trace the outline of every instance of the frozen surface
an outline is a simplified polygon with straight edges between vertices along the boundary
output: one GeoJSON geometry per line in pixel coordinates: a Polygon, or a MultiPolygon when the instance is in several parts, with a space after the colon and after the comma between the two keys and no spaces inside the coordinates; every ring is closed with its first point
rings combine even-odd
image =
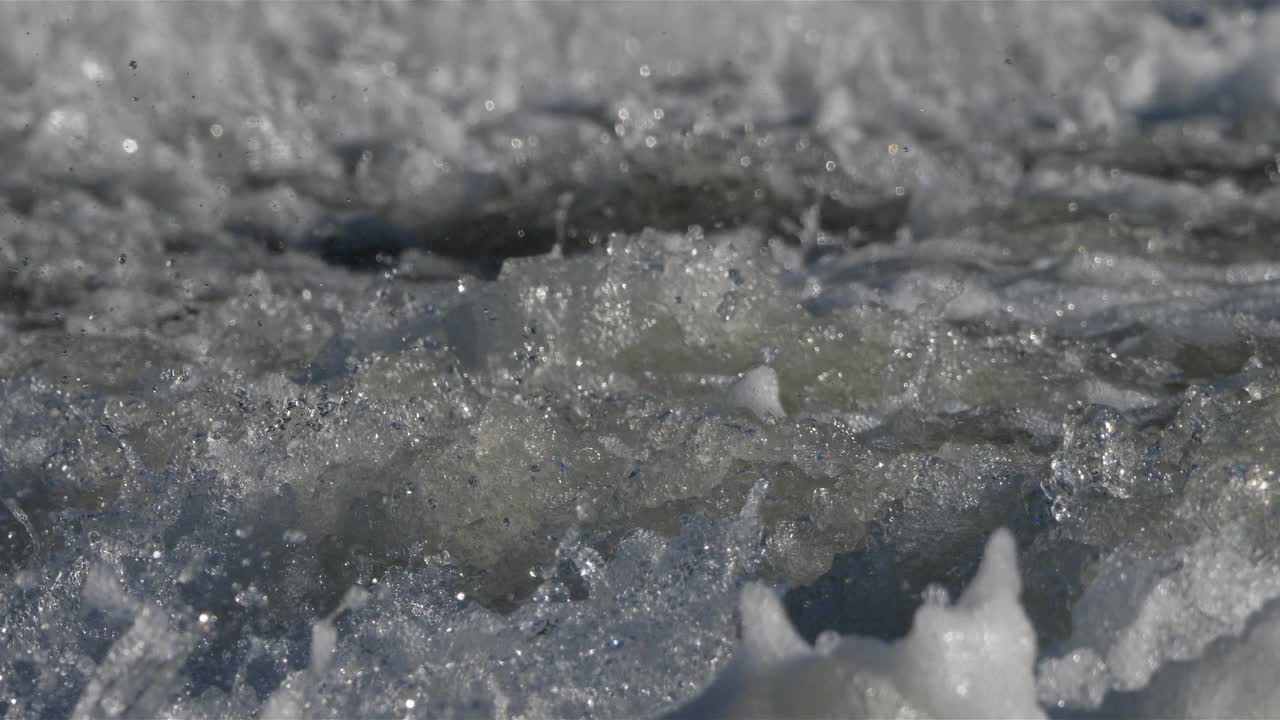
{"type": "Polygon", "coordinates": [[[0,718],[872,716],[1275,717],[1280,707],[1269,671],[1280,661],[1280,251],[1280,6],[1261,0],[1210,3],[516,3],[0,4],[0,718]]]}

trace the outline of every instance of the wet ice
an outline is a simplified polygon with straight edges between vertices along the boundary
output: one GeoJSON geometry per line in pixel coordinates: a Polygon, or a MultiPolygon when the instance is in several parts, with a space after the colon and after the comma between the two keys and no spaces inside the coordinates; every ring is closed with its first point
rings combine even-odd
{"type": "Polygon", "coordinates": [[[5,6],[0,35],[0,715],[15,717],[747,716],[1274,715],[1276,548],[1277,166],[1276,7],[1263,1],[1207,5],[525,6],[5,6]]]}

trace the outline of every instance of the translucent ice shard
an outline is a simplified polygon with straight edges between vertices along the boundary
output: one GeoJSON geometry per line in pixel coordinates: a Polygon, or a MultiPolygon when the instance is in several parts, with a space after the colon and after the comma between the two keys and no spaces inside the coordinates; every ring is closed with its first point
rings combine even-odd
{"type": "Polygon", "coordinates": [[[776,370],[767,366],[760,366],[748,371],[735,383],[730,387],[726,395],[726,403],[732,407],[749,410],[762,418],[786,416],[779,397],[779,385],[776,370]]]}

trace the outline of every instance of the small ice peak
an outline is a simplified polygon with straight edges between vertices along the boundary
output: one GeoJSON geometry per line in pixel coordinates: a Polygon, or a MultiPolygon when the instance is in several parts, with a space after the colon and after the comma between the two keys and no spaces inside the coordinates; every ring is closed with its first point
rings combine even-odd
{"type": "Polygon", "coordinates": [[[1017,550],[1012,534],[1001,528],[990,537],[977,575],[957,601],[949,607],[939,602],[927,603],[917,611],[909,636],[893,646],[895,685],[908,698],[927,713],[945,716],[986,717],[1044,717],[1037,702],[1034,669],[1036,647],[1034,631],[1019,602],[1021,580],[1017,565],[1017,550]]]}
{"type": "Polygon", "coordinates": [[[312,662],[310,668],[313,674],[317,675],[325,671],[333,656],[337,642],[337,633],[335,622],[338,616],[349,610],[358,610],[366,604],[369,598],[369,592],[360,586],[351,586],[340,604],[326,617],[312,626],[312,662]]]}
{"type": "Polygon", "coordinates": [[[339,637],[335,622],[338,616],[349,610],[358,610],[366,605],[370,597],[369,592],[357,584],[349,588],[340,604],[328,615],[312,625],[311,650],[311,661],[308,667],[291,673],[267,700],[258,718],[283,718],[304,717],[309,697],[321,683],[336,654],[339,637]]]}
{"type": "Polygon", "coordinates": [[[750,490],[739,515],[743,519],[759,520],[762,506],[768,494],[769,488],[769,481],[765,478],[761,477],[754,482],[750,490]]]}
{"type": "Polygon", "coordinates": [[[788,618],[780,598],[773,590],[759,583],[749,583],[743,590],[740,598],[739,611],[743,630],[740,654],[744,663],[755,666],[792,660],[810,654],[813,650],[797,632],[788,618]]]}
{"type": "Polygon", "coordinates": [[[97,81],[102,80],[105,76],[105,72],[101,64],[95,59],[86,57],[81,62],[80,68],[83,75],[88,79],[92,81],[97,81]]]}
{"type": "Polygon", "coordinates": [[[874,717],[891,715],[980,718],[1045,717],[1036,697],[1034,630],[1017,600],[1021,589],[1014,539],[1007,530],[1000,529],[989,540],[978,574],[956,603],[949,603],[944,590],[932,590],[916,613],[911,632],[899,642],[887,644],[873,638],[824,633],[814,648],[796,632],[777,593],[761,584],[748,584],[742,592],[739,608],[743,638],[733,661],[704,693],[671,717],[874,717]]]}
{"type": "Polygon", "coordinates": [[[786,414],[781,404],[778,377],[775,370],[768,366],[758,366],[746,372],[728,388],[725,397],[726,404],[733,408],[749,410],[762,419],[773,418],[784,418],[786,414]]]}

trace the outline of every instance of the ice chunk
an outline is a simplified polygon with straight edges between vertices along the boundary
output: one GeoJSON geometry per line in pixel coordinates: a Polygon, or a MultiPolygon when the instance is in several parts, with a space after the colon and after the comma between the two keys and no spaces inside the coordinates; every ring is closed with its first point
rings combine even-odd
{"type": "Polygon", "coordinates": [[[782,417],[786,415],[779,398],[779,385],[776,370],[767,366],[759,366],[748,371],[728,389],[725,399],[730,407],[749,410],[761,418],[782,417]]]}
{"type": "Polygon", "coordinates": [[[157,717],[179,691],[178,672],[194,644],[194,636],[175,627],[162,609],[147,605],[139,613],[130,629],[114,644],[82,695],[72,714],[74,720],[86,720],[94,718],[157,717]]]}
{"type": "Polygon", "coordinates": [[[1142,714],[1151,717],[1252,718],[1273,718],[1280,715],[1280,685],[1274,680],[1277,657],[1280,652],[1280,605],[1273,604],[1261,613],[1261,617],[1242,638],[1215,643],[1198,662],[1172,664],[1158,675],[1142,706],[1142,714]]]}
{"type": "Polygon", "coordinates": [[[855,636],[842,638],[820,637],[816,649],[807,646],[792,627],[776,595],[760,585],[745,588],[741,603],[743,638],[734,662],[703,695],[682,709],[675,717],[880,717],[884,716],[983,717],[1044,717],[1036,701],[1033,663],[1036,653],[1034,632],[1018,601],[1021,588],[1013,537],[1002,529],[991,537],[977,576],[955,604],[947,605],[944,591],[930,590],[924,605],[917,611],[913,628],[905,638],[892,644],[855,636]]]}
{"type": "Polygon", "coordinates": [[[1064,423],[1062,447],[1052,460],[1050,477],[1045,486],[1046,495],[1052,500],[1054,517],[1064,523],[1074,512],[1072,504],[1090,496],[1131,497],[1138,482],[1138,463],[1129,425],[1121,414],[1106,406],[1092,405],[1068,417],[1064,423]]]}
{"type": "Polygon", "coordinates": [[[1105,560],[1074,611],[1075,632],[1069,646],[1076,649],[1065,657],[1045,661],[1041,667],[1041,700],[1048,702],[1090,707],[1098,705],[1107,689],[1136,690],[1147,687],[1154,673],[1168,662],[1196,659],[1215,638],[1240,634],[1251,615],[1280,593],[1280,577],[1272,566],[1247,555],[1248,540],[1237,527],[1166,555],[1151,557],[1126,547],[1105,560]]]}

